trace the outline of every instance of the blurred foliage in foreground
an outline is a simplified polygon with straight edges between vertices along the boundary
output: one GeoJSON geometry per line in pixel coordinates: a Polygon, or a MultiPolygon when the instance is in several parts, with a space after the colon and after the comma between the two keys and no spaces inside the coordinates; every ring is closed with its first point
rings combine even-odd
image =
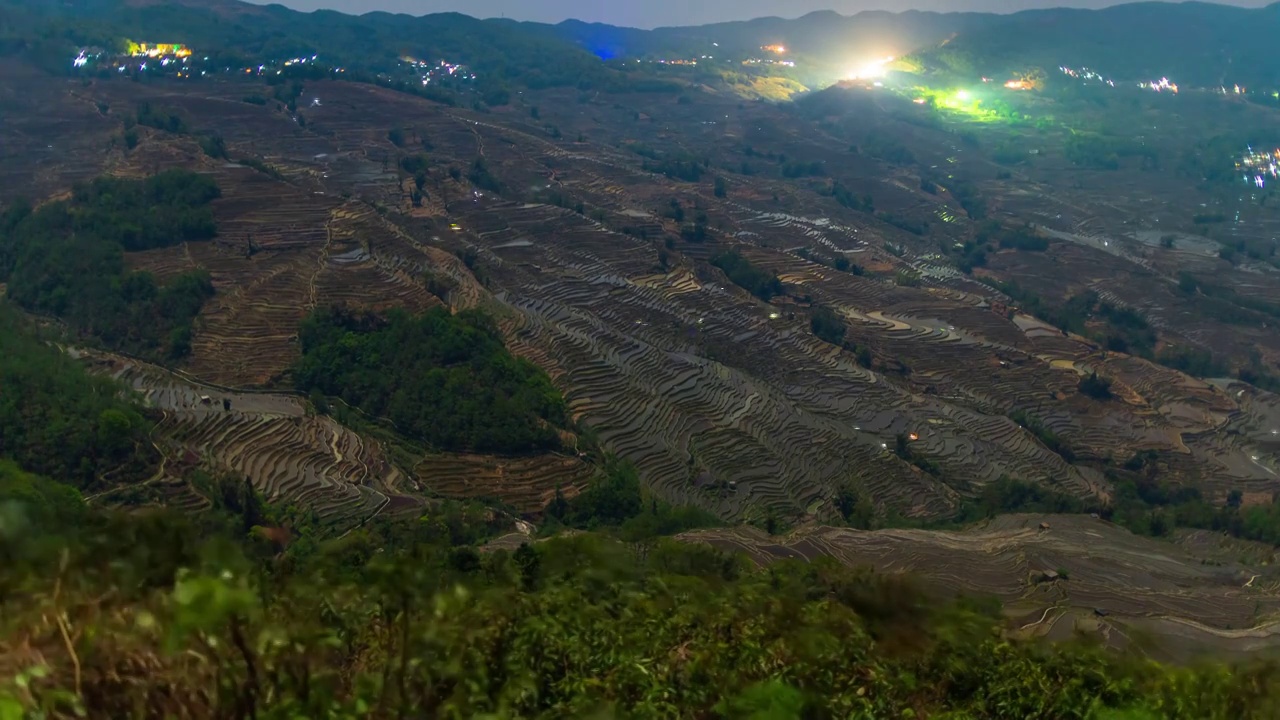
{"type": "Polygon", "coordinates": [[[294,544],[271,530],[271,512],[243,498],[191,519],[158,512],[124,515],[88,511],[48,481],[3,468],[0,514],[0,716],[351,718],[371,717],[1024,718],[1275,718],[1280,711],[1280,678],[1271,666],[1168,668],[1076,642],[1052,647],[1005,640],[995,608],[972,601],[930,597],[899,576],[876,576],[829,562],[783,562],[762,570],[703,545],[666,540],[631,545],[595,533],[564,536],[510,550],[480,551],[477,542],[503,529],[492,513],[444,505],[417,519],[365,528],[335,540],[294,544]]]}

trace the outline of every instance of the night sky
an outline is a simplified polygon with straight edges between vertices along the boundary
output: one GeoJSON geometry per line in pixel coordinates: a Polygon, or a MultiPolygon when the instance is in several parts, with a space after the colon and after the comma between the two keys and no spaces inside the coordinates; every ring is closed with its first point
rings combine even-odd
{"type": "MultiPolygon", "coordinates": [[[[1009,12],[1025,9],[1062,6],[1083,7],[1102,7],[1118,3],[1105,0],[834,0],[281,0],[282,4],[302,11],[326,8],[355,13],[382,10],[420,15],[438,12],[455,11],[478,17],[499,17],[546,22],[558,22],[568,18],[642,28],[675,25],[687,25],[770,16],[796,17],[817,10],[833,9],[846,15],[868,9],[904,10],[1009,12]]],[[[1261,7],[1274,0],[1230,0],[1229,4],[1251,7],[1261,7]]]]}

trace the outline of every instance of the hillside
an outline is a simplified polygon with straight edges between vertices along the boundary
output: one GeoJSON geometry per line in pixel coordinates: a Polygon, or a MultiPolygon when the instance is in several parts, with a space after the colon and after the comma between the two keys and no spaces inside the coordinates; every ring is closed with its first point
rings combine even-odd
{"type": "Polygon", "coordinates": [[[592,56],[561,42],[520,31],[507,22],[478,20],[458,13],[414,17],[378,12],[355,16],[329,11],[302,13],[277,5],[263,6],[231,0],[177,3],[136,0],[75,0],[64,7],[66,15],[52,12],[46,3],[4,0],[0,4],[8,16],[0,46],[10,54],[34,54],[44,59],[47,53],[72,51],[79,46],[117,46],[125,40],[175,42],[214,52],[232,63],[274,61],[321,54],[326,65],[373,73],[396,73],[406,56],[436,62],[442,59],[475,67],[485,88],[501,87],[509,82],[534,85],[561,85],[603,80],[606,72],[592,56]]]}
{"type": "MultiPolygon", "coordinates": [[[[286,389],[301,351],[295,338],[307,313],[340,303],[376,310],[490,307],[511,350],[542,368],[565,397],[570,416],[635,465],[657,495],[737,521],[832,516],[838,488],[852,484],[884,515],[950,517],[1002,476],[1038,482],[1075,497],[1106,497],[1154,455],[1159,485],[1194,486],[1206,501],[1220,503],[1234,490],[1262,498],[1277,487],[1264,455],[1271,449],[1270,394],[1204,382],[1231,374],[1268,386],[1276,340],[1264,330],[1274,306],[1267,274],[1185,249],[1149,246],[1129,225],[1146,217],[1146,196],[1111,191],[1156,176],[1170,196],[1199,198],[1194,181],[1139,166],[1176,164],[1214,116],[1196,109],[1185,117],[1152,98],[1146,111],[1185,126],[1111,171],[1080,164],[1077,130],[986,124],[889,96],[838,88],[794,106],[746,105],[714,94],[602,93],[546,88],[497,102],[448,105],[367,83],[300,77],[285,85],[253,74],[241,79],[60,82],[14,64],[6,110],[4,199],[50,197],[103,173],[142,178],[161,168],[186,167],[216,179],[221,196],[211,202],[216,238],[126,252],[123,263],[165,282],[190,272],[206,272],[216,293],[199,305],[188,346],[171,359],[198,380],[234,389],[286,389]],[[1222,354],[1191,377],[1192,364],[1162,354],[1175,345],[1222,354]],[[1085,395],[1080,383],[1096,373],[1114,385],[1116,401],[1085,395]],[[997,150],[1039,145],[1037,161],[1000,165],[997,150]],[[738,256],[733,273],[718,257],[738,256]],[[1235,306],[1239,321],[1219,322],[1235,306]]],[[[1268,258],[1270,213],[1248,206],[1234,237],[1251,261],[1268,258]]],[[[1199,210],[1164,218],[1190,248],[1199,210]]],[[[1099,112],[1122,134],[1132,106],[1118,104],[1099,112]]],[[[1264,127],[1270,110],[1247,107],[1241,127],[1264,127]]],[[[10,295],[22,301],[25,285],[11,282],[10,295]]],[[[32,293],[31,310],[52,307],[32,293]]]]}
{"type": "Polygon", "coordinates": [[[774,18],[692,27],[661,28],[645,31],[569,21],[553,27],[530,27],[571,42],[603,58],[694,58],[710,64],[714,58],[739,60],[770,55],[761,48],[782,44],[787,50],[784,56],[797,62],[793,71],[812,85],[824,85],[877,58],[910,56],[914,62],[969,82],[981,76],[1001,76],[1037,68],[1053,72],[1060,66],[1094,69],[1109,77],[1134,83],[1169,77],[1176,82],[1205,87],[1238,85],[1280,87],[1280,68],[1272,53],[1273,38],[1280,29],[1280,5],[1251,9],[1201,3],[1140,2],[1096,10],[1050,9],[997,15],[980,13],[864,12],[849,16],[823,11],[792,20],[774,18]]]}
{"type": "Polygon", "coordinates": [[[1001,15],[975,13],[865,12],[846,17],[828,10],[791,20],[775,18],[700,26],[641,30],[570,21],[556,25],[473,19],[456,13],[414,17],[376,12],[356,16],[327,11],[299,13],[277,5],[262,6],[227,0],[211,3],[181,3],[144,0],[74,0],[75,21],[65,22],[46,4],[24,0],[3,0],[9,17],[0,32],[0,48],[46,58],[52,68],[54,48],[118,43],[124,38],[165,38],[259,62],[318,54],[329,65],[394,76],[404,69],[401,58],[442,59],[474,67],[486,91],[512,84],[535,87],[566,85],[625,88],[619,72],[650,74],[654,68],[601,63],[625,59],[701,62],[703,69],[722,74],[746,72],[799,79],[810,87],[822,87],[879,58],[910,56],[913,64],[963,80],[1021,72],[1030,68],[1087,67],[1128,83],[1171,77],[1176,82],[1205,87],[1244,85],[1280,86],[1280,74],[1271,52],[1271,39],[1280,27],[1280,5],[1251,9],[1196,3],[1135,3],[1098,10],[1040,10],[1001,15]],[[762,48],[784,46],[780,57],[762,48]],[[788,66],[767,64],[776,60],[787,60],[788,66]]]}
{"type": "Polygon", "coordinates": [[[1174,4],[1158,3],[1125,4],[1095,11],[1058,9],[1018,13],[992,20],[961,33],[944,46],[920,53],[925,62],[970,78],[976,75],[1001,75],[1037,66],[1051,71],[1060,66],[1076,68],[1087,67],[1115,79],[1130,82],[1158,80],[1163,77],[1189,86],[1210,87],[1239,85],[1280,87],[1280,64],[1275,59],[1273,38],[1280,29],[1280,3],[1257,9],[1191,2],[1174,4]]]}
{"type": "Polygon", "coordinates": [[[1064,639],[1084,634],[1116,649],[1137,650],[1186,663],[1206,654],[1244,659],[1274,646],[1278,617],[1274,547],[1225,542],[1208,533],[1187,533],[1173,543],[1135,537],[1107,521],[1079,516],[1009,515],[960,531],[882,530],[870,532],[839,528],[806,528],[781,539],[750,530],[703,530],[680,537],[728,551],[744,551],[762,565],[800,557],[811,561],[828,556],[853,567],[870,567],[881,572],[909,573],[936,591],[999,598],[1018,636],[1064,639]]]}
{"type": "Polygon", "coordinates": [[[726,58],[760,57],[764,46],[781,45],[789,49],[788,57],[796,57],[802,64],[817,63],[825,70],[837,68],[840,73],[874,58],[890,55],[904,55],[918,49],[936,45],[956,34],[979,28],[992,21],[992,16],[971,13],[863,12],[849,17],[828,11],[812,13],[794,20],[774,18],[691,27],[668,27],[646,31],[570,21],[551,27],[530,26],[571,42],[606,59],[629,57],[652,58],[696,57],[719,54],[726,58]]]}
{"type": "MultiPolygon", "coordinates": [[[[119,698],[162,715],[218,698],[229,717],[287,698],[294,714],[576,716],[673,696],[709,717],[749,717],[756,701],[840,716],[997,717],[1272,717],[1274,690],[1250,656],[1276,648],[1280,484],[1280,103],[1261,86],[1230,93],[1180,77],[1181,92],[1123,81],[1150,70],[1138,52],[1173,26],[1186,34],[1182,55],[1205,72],[1224,33],[1275,11],[1151,5],[1010,15],[831,15],[644,33],[577,24],[541,26],[449,16],[303,14],[230,1],[86,0],[66,6],[6,0],[0,76],[0,547],[6,587],[33,588],[6,594],[2,645],[53,676],[21,701],[119,698]],[[792,66],[621,61],[611,54],[691,52],[707,40],[753,52],[776,35],[800,63],[889,32],[935,48],[891,73],[799,94],[792,66]],[[1080,47],[1079,64],[1115,60],[1115,84],[1057,69],[1065,46],[1080,47]],[[510,658],[555,636],[556,660],[524,672],[510,658]],[[207,637],[233,653],[183,665],[160,650],[199,651],[207,637]],[[1239,671],[1170,668],[1151,662],[1242,661],[1239,671]],[[1110,648],[1049,647],[1081,631],[1110,648]],[[112,682],[162,675],[161,693],[112,682]],[[626,641],[636,654],[607,655],[598,638],[626,641]],[[69,630],[40,605],[67,602],[69,630]],[[1007,87],[1004,71],[1050,69],[1007,87]]],[[[15,673],[0,661],[0,711],[15,673]]]]}

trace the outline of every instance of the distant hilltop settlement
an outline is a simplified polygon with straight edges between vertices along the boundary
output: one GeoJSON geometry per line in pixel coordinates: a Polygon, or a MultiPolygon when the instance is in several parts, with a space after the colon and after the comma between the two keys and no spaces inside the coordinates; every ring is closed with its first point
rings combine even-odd
{"type": "Polygon", "coordinates": [[[164,61],[184,61],[192,55],[191,49],[184,44],[174,43],[137,43],[129,41],[126,45],[125,51],[121,54],[118,50],[114,52],[94,47],[80,49],[73,62],[74,67],[80,68],[100,60],[124,57],[154,59],[164,61]]]}
{"type": "Polygon", "coordinates": [[[164,43],[159,44],[135,43],[130,42],[128,46],[128,54],[134,57],[142,57],[159,58],[168,56],[183,58],[191,56],[192,52],[188,47],[182,44],[164,43]]]}

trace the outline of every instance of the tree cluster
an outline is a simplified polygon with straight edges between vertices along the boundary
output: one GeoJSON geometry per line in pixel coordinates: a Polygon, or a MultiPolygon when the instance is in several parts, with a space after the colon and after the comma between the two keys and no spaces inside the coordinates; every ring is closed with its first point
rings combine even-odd
{"type": "Polygon", "coordinates": [[[700,182],[705,174],[710,168],[710,163],[706,160],[683,156],[677,157],[666,157],[656,160],[643,162],[642,166],[645,171],[664,175],[669,178],[692,183],[700,182]]]}
{"type": "Polygon", "coordinates": [[[192,322],[214,290],[207,272],[197,271],[180,275],[162,285],[149,273],[127,271],[123,253],[212,238],[217,232],[209,204],[220,192],[210,178],[182,170],[171,170],[143,180],[99,179],[75,188],[70,199],[47,204],[36,210],[17,204],[0,219],[0,281],[8,281],[8,297],[28,310],[60,317],[81,332],[117,349],[153,359],[178,360],[190,351],[192,322]]]}
{"type": "Polygon", "coordinates": [[[820,339],[831,344],[839,346],[843,345],[847,330],[846,324],[841,316],[829,307],[821,306],[815,309],[810,319],[811,332],[820,339]]]}
{"type": "Polygon", "coordinates": [[[756,267],[737,252],[729,251],[716,256],[711,260],[711,264],[723,271],[730,281],[766,302],[783,293],[782,283],[776,275],[756,267]]]}
{"type": "Polygon", "coordinates": [[[870,213],[875,211],[874,198],[868,193],[857,195],[837,179],[831,185],[820,189],[819,193],[833,198],[844,207],[860,212],[870,213]]]}
{"type": "Polygon", "coordinates": [[[517,454],[550,450],[560,447],[559,431],[568,421],[565,403],[546,375],[530,362],[510,355],[493,320],[477,310],[455,314],[440,308],[415,316],[396,310],[383,317],[331,308],[317,311],[307,318],[300,329],[302,355],[294,371],[298,389],[338,398],[374,417],[390,420],[400,432],[440,450],[517,454]]]}
{"type": "Polygon", "coordinates": [[[80,489],[92,489],[107,471],[120,480],[145,478],[154,460],[146,440],[151,424],[116,383],[88,375],[83,367],[35,332],[12,306],[0,300],[0,459],[17,463],[10,471],[22,470],[53,478],[80,489]]]}

